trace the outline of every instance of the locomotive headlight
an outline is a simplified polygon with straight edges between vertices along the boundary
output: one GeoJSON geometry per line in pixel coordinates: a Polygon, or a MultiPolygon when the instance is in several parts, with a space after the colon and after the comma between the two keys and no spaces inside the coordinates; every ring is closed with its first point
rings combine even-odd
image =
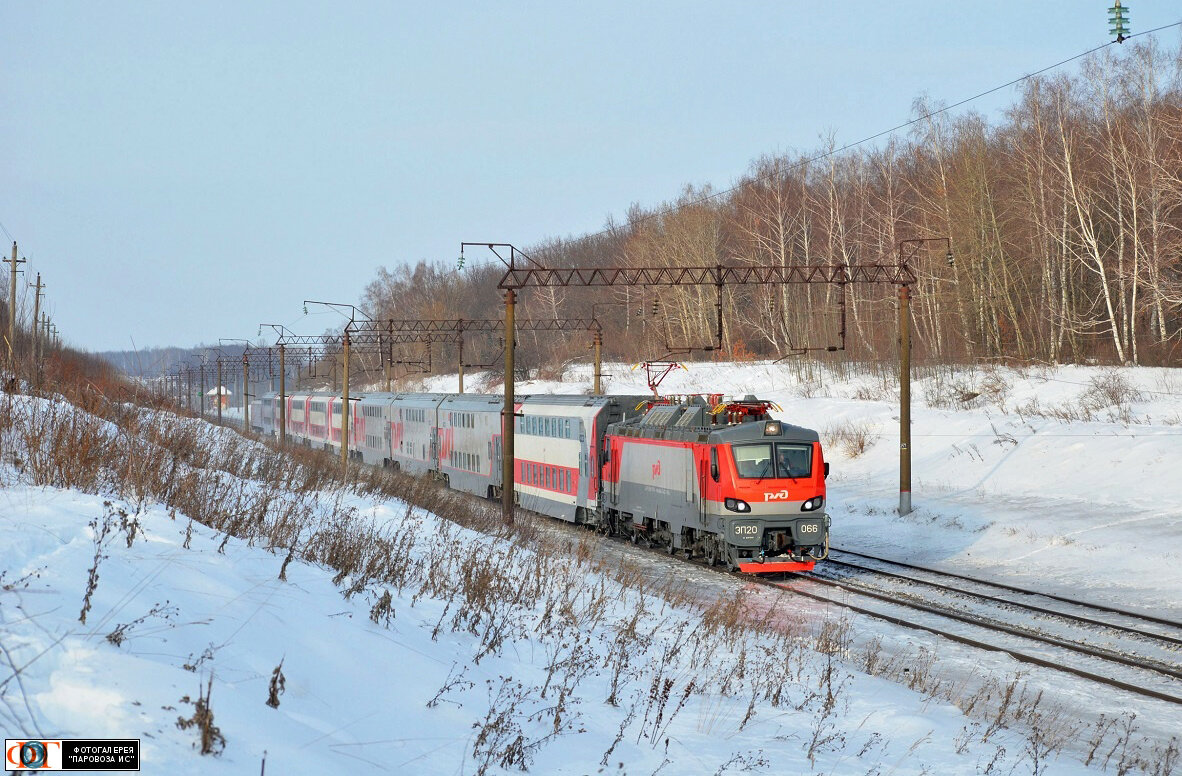
{"type": "Polygon", "coordinates": [[[781,421],[765,421],[764,436],[780,436],[782,429],[781,421]]]}
{"type": "Polygon", "coordinates": [[[727,497],[724,501],[725,508],[731,511],[744,513],[751,511],[750,505],[745,501],[731,497],[727,497]]]}
{"type": "Polygon", "coordinates": [[[802,506],[802,511],[814,511],[821,508],[824,503],[824,496],[816,496],[804,502],[802,506]]]}

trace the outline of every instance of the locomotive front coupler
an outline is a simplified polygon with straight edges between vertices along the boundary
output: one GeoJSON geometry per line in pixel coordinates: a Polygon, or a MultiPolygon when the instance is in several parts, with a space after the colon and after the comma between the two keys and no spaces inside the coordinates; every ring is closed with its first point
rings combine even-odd
{"type": "Polygon", "coordinates": [[[789,560],[793,562],[805,562],[814,558],[804,552],[796,553],[790,551],[785,553],[780,553],[773,556],[768,556],[766,548],[761,548],[758,557],[755,561],[760,563],[767,562],[770,557],[778,558],[782,560],[783,556],[787,555],[789,560]]]}

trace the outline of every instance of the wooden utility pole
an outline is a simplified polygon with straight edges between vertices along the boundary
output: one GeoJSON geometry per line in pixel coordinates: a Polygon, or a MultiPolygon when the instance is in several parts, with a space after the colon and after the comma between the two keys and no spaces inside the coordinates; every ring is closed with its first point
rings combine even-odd
{"type": "Polygon", "coordinates": [[[899,515],[906,515],[912,511],[911,458],[911,414],[910,385],[910,318],[909,311],[910,301],[909,286],[905,284],[899,286],[899,335],[900,353],[899,357],[900,401],[900,476],[899,515]]]}
{"type": "Polygon", "coordinates": [[[224,399],[224,394],[223,359],[220,354],[217,360],[217,422],[220,427],[222,424],[222,406],[224,399]]]}
{"type": "Polygon", "coordinates": [[[43,291],[43,287],[41,281],[40,273],[37,273],[37,280],[35,286],[35,292],[34,311],[32,331],[33,339],[32,343],[33,357],[35,363],[40,365],[39,344],[41,340],[38,330],[38,325],[40,318],[40,302],[43,291]]]}
{"type": "Polygon", "coordinates": [[[279,344],[279,366],[280,370],[279,381],[279,424],[280,432],[279,439],[281,448],[286,444],[286,417],[285,364],[285,344],[279,344]]]}
{"type": "Polygon", "coordinates": [[[464,373],[463,350],[464,339],[463,338],[463,333],[461,330],[458,342],[458,394],[464,394],[464,373]]]}
{"type": "Polygon", "coordinates": [[[602,338],[602,331],[597,329],[594,333],[594,372],[593,395],[601,395],[601,384],[602,364],[601,360],[602,338]]]}
{"type": "Polygon", "coordinates": [[[9,320],[8,347],[9,365],[15,372],[16,320],[16,289],[18,269],[18,264],[24,263],[24,259],[18,259],[18,246],[14,240],[12,247],[12,255],[10,260],[6,260],[11,264],[10,271],[9,320]]]}
{"type": "Polygon", "coordinates": [[[242,397],[243,417],[243,429],[244,433],[250,433],[249,394],[249,367],[248,352],[244,349],[243,356],[243,393],[242,397]]]}
{"type": "Polygon", "coordinates": [[[514,445],[515,417],[514,364],[515,336],[515,290],[507,289],[505,296],[505,322],[504,326],[505,354],[504,398],[502,444],[502,510],[504,523],[509,524],[514,523],[515,491],[515,468],[514,445]]]}
{"type": "Polygon", "coordinates": [[[341,423],[341,461],[343,469],[347,469],[349,450],[349,441],[348,437],[349,427],[349,372],[350,350],[350,334],[347,327],[344,332],[343,345],[342,392],[341,423]]]}

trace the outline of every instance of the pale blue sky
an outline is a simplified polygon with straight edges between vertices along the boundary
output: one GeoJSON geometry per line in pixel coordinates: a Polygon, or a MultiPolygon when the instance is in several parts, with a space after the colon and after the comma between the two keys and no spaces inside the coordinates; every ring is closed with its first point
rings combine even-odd
{"type": "MultiPolygon", "coordinates": [[[[222,337],[255,337],[261,320],[316,334],[339,320],[330,313],[302,317],[303,298],[356,303],[378,266],[428,258],[455,262],[460,240],[511,242],[523,247],[542,239],[594,231],[635,202],[648,206],[676,196],[685,184],[729,186],[763,153],[813,149],[831,132],[839,145],[901,123],[920,94],[951,103],[1105,42],[1109,0],[954,2],[524,2],[435,4],[328,2],[7,2],[0,3],[0,220],[48,284],[49,307],[68,342],[91,350],[206,343],[222,337]]],[[[1134,0],[1130,8],[1134,33],[1182,20],[1177,0],[1134,0]]],[[[1006,89],[972,106],[989,114],[1013,99],[1006,89]]],[[[1176,46],[1178,27],[1158,39],[1176,46]]]]}

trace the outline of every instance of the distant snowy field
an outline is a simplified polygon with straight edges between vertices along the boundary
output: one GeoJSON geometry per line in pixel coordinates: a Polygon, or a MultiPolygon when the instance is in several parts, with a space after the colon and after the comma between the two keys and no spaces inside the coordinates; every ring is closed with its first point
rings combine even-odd
{"type": "MultiPolygon", "coordinates": [[[[7,737],[142,737],[144,773],[256,773],[266,759],[266,773],[477,773],[491,751],[519,751],[532,773],[615,774],[827,773],[838,774],[1118,773],[1122,755],[1115,733],[1087,766],[1088,730],[1049,759],[1021,719],[999,730],[931,694],[864,673],[862,647],[878,634],[887,660],[938,652],[957,682],[1001,688],[1019,668],[1010,661],[942,644],[939,639],[843,615],[840,609],[744,586],[742,581],[666,560],[656,567],[686,583],[686,604],[620,586],[609,573],[552,558],[544,561],[555,582],[539,595],[452,625],[474,568],[498,568],[508,580],[529,580],[532,550],[463,529],[397,502],[356,498],[348,503],[363,518],[415,537],[414,564],[434,564],[435,583],[363,591],[346,599],[331,569],[293,562],[279,580],[282,555],[222,536],[160,506],[144,508],[134,542],[118,526],[118,504],[75,491],[31,487],[7,460],[0,467],[0,724],[7,737]],[[750,616],[792,623],[787,634],[734,634],[699,612],[713,600],[742,600],[750,616]],[[177,728],[212,675],[211,708],[226,744],[220,756],[198,755],[195,730],[177,728]],[[278,708],[267,707],[268,685],[281,660],[285,686],[278,708]],[[78,621],[92,567],[98,572],[86,625],[78,621]],[[108,514],[112,525],[95,564],[96,532],[108,514]],[[813,649],[827,632],[844,645],[826,655],[813,649]],[[457,549],[443,562],[426,550],[434,541],[457,549]],[[490,650],[489,622],[500,623],[506,638],[490,650]],[[374,608],[389,591],[388,609],[374,608]]],[[[846,378],[766,364],[691,365],[666,379],[662,393],[752,393],[779,403],[784,420],[818,429],[830,443],[829,508],[835,545],[1029,585],[1182,620],[1182,401],[1182,378],[1169,370],[1074,368],[981,371],[915,381],[913,515],[897,516],[898,404],[891,381],[868,374],[846,378]]],[[[1026,674],[1032,689],[1060,690],[1058,717],[1042,708],[1029,725],[1062,725],[1073,704],[1108,713],[1137,712],[1138,734],[1128,742],[1150,763],[1182,726],[1180,710],[1121,696],[1097,697],[1089,685],[1037,670],[1026,674]]],[[[518,384],[518,393],[586,392],[591,375],[578,369],[561,382],[518,384]]],[[[648,393],[643,381],[624,365],[612,365],[609,392],[648,393]]],[[[454,391],[455,377],[426,380],[426,390],[454,391]]]]}

